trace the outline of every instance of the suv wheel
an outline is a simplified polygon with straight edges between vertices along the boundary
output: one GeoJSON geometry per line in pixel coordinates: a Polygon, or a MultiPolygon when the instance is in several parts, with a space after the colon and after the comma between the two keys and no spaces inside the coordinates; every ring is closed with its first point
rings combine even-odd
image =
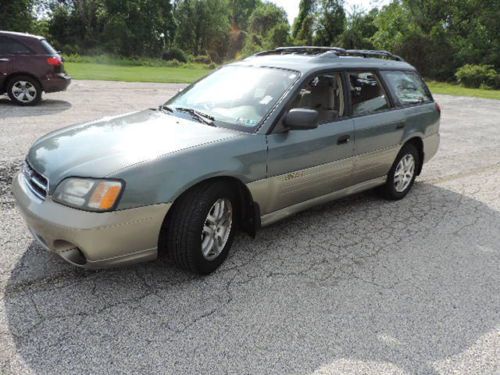
{"type": "Polygon", "coordinates": [[[175,205],[167,223],[162,232],[163,242],[160,238],[160,248],[166,247],[167,253],[172,256],[175,263],[185,269],[198,274],[208,274],[216,270],[226,259],[234,237],[236,211],[235,196],[231,189],[223,183],[214,183],[209,185],[200,185],[179,198],[175,205]]]}
{"type": "Polygon", "coordinates": [[[401,150],[396,159],[388,174],[386,183],[378,189],[382,196],[390,200],[399,200],[405,197],[411,189],[414,183],[416,176],[417,167],[420,163],[418,151],[412,144],[406,144],[401,150]]]}
{"type": "Polygon", "coordinates": [[[16,76],[10,80],[7,88],[7,92],[10,99],[16,104],[24,106],[35,105],[39,103],[41,99],[42,93],[41,84],[40,86],[39,82],[28,76],[16,76]]]}

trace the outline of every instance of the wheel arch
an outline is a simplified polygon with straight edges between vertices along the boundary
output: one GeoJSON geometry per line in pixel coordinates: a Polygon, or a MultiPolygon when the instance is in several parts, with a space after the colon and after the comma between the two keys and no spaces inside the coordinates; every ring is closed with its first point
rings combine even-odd
{"type": "Polygon", "coordinates": [[[162,227],[169,225],[169,221],[174,207],[180,199],[194,189],[202,185],[205,185],[220,182],[230,185],[237,192],[238,204],[238,224],[239,228],[252,237],[255,237],[257,231],[260,226],[260,209],[257,203],[253,199],[252,195],[246,184],[239,179],[233,176],[216,176],[214,177],[206,178],[188,187],[181,193],[177,195],[173,201],[172,206],[169,210],[164,220],[162,227]]]}
{"type": "Polygon", "coordinates": [[[31,73],[27,72],[15,72],[6,76],[3,83],[3,87],[0,90],[0,91],[7,92],[7,89],[9,84],[12,79],[18,76],[27,76],[31,78],[36,81],[39,85],[42,91],[44,91],[44,89],[41,80],[37,77],[31,73]]]}

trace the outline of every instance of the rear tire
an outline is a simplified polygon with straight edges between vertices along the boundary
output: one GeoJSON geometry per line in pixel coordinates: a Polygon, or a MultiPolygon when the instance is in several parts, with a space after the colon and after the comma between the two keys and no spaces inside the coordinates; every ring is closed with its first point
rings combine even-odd
{"type": "Polygon", "coordinates": [[[236,211],[236,198],[232,190],[225,184],[218,182],[209,184],[203,184],[192,189],[178,199],[175,203],[162,231],[159,247],[165,249],[168,254],[178,266],[191,272],[203,275],[209,274],[216,270],[224,261],[227,257],[233,241],[237,216],[236,211]]]}
{"type": "Polygon", "coordinates": [[[31,77],[23,75],[19,75],[14,77],[9,80],[7,87],[7,93],[12,102],[18,105],[23,106],[32,106],[37,104],[41,101],[42,93],[42,88],[39,82],[31,77]]]}
{"type": "Polygon", "coordinates": [[[420,161],[418,150],[411,144],[405,144],[399,153],[388,174],[386,183],[377,189],[379,194],[386,199],[391,200],[399,200],[404,198],[410,191],[414,183],[420,161]]]}

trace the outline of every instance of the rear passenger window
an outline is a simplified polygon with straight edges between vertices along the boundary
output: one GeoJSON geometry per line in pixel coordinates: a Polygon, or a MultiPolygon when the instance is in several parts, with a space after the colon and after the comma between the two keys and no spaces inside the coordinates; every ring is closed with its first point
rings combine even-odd
{"type": "Polygon", "coordinates": [[[32,52],[29,48],[22,44],[10,38],[2,37],[0,37],[0,54],[3,55],[12,55],[29,54],[32,52]]]}
{"type": "Polygon", "coordinates": [[[350,72],[348,74],[350,86],[350,91],[353,115],[357,116],[367,114],[374,113],[389,109],[389,103],[386,94],[376,75],[371,72],[350,72]]]}
{"type": "Polygon", "coordinates": [[[384,75],[387,83],[392,89],[396,97],[402,105],[410,105],[432,101],[432,99],[422,80],[415,72],[394,71],[389,72],[385,72],[384,75]]]}

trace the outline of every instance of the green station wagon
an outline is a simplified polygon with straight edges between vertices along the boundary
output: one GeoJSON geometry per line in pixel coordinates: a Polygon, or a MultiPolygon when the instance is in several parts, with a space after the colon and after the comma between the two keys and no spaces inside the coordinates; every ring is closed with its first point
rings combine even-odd
{"type": "Polygon", "coordinates": [[[439,143],[440,110],[415,68],[389,52],[310,47],[287,47],[261,53],[223,67],[180,92],[161,107],[104,119],[55,131],[39,139],[29,150],[23,169],[14,180],[13,191],[18,205],[34,238],[44,247],[74,265],[87,268],[100,268],[156,259],[158,251],[164,251],[180,266],[195,273],[206,274],[215,270],[227,257],[236,229],[254,236],[259,227],[268,225],[312,206],[375,187],[386,199],[399,200],[409,192],[423,165],[436,154],[439,143]]]}

